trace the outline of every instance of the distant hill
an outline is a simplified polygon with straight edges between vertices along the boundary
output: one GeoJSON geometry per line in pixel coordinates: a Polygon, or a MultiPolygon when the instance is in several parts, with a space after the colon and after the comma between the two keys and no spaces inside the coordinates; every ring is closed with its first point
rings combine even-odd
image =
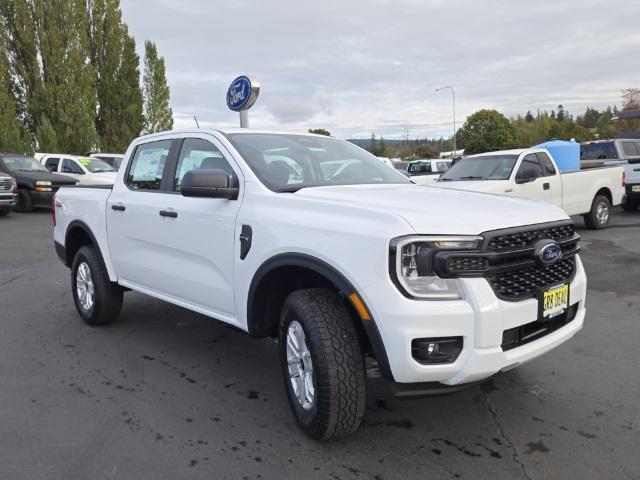
{"type": "MultiPolygon", "coordinates": [[[[371,141],[368,137],[367,139],[348,139],[346,140],[357,145],[363,148],[366,148],[370,146],[371,141]]],[[[384,139],[384,143],[389,146],[395,147],[399,147],[401,143],[401,140],[388,139],[384,139]]],[[[380,141],[376,138],[376,142],[380,141]]]]}

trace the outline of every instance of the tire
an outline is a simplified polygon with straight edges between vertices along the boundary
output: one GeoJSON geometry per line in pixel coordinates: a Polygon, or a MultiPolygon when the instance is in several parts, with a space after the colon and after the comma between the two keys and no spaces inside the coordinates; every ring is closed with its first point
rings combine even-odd
{"type": "Polygon", "coordinates": [[[71,275],[72,292],[77,311],[87,325],[97,326],[109,324],[119,315],[123,301],[123,290],[117,284],[110,282],[108,275],[100,257],[93,246],[84,246],[78,250],[72,262],[71,275]],[[84,301],[89,297],[80,295],[79,288],[79,282],[82,286],[83,275],[85,279],[84,284],[89,291],[93,290],[92,301],[84,301]],[[82,273],[78,273],[80,269],[82,273]]]}
{"type": "Polygon", "coordinates": [[[590,211],[583,215],[584,222],[589,229],[602,229],[607,228],[610,222],[611,214],[611,204],[607,197],[603,195],[596,195],[592,203],[590,211]]]}
{"type": "Polygon", "coordinates": [[[321,288],[294,291],[286,299],[281,313],[279,334],[280,342],[280,356],[287,396],[297,422],[303,431],[311,438],[325,440],[350,434],[357,430],[363,418],[366,404],[366,378],[363,353],[360,340],[354,324],[344,305],[334,291],[321,288]],[[312,400],[305,405],[298,399],[290,371],[307,371],[306,378],[312,382],[313,389],[312,400]],[[302,332],[302,344],[307,348],[306,356],[296,357],[288,342],[288,335],[299,327],[302,332]],[[288,358],[301,358],[302,362],[289,365],[288,358]],[[310,361],[312,373],[308,374],[310,361]]]}
{"type": "Polygon", "coordinates": [[[24,189],[19,189],[17,193],[17,199],[15,209],[18,212],[29,213],[33,212],[33,203],[29,191],[24,189]]]}
{"type": "Polygon", "coordinates": [[[11,211],[9,210],[0,210],[0,217],[3,217],[9,215],[11,211]]]}
{"type": "Polygon", "coordinates": [[[637,210],[640,205],[640,200],[628,200],[627,198],[627,201],[621,204],[622,209],[629,212],[637,210]]]}

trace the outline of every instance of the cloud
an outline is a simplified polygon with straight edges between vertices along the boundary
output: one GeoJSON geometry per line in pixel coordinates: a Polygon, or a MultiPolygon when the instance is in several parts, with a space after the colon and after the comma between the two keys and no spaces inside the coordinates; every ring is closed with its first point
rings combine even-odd
{"type": "Polygon", "coordinates": [[[640,49],[640,35],[632,19],[640,18],[640,1],[620,0],[613,9],[605,0],[543,0],[528,3],[491,0],[400,0],[303,2],[290,0],[245,0],[229,2],[156,0],[121,0],[125,17],[140,49],[147,38],[155,40],[166,63],[177,127],[191,126],[194,113],[202,125],[221,126],[237,125],[237,115],[225,108],[225,92],[231,80],[239,74],[252,74],[261,80],[263,91],[251,113],[251,126],[302,131],[310,127],[324,127],[341,137],[368,137],[372,131],[389,138],[398,138],[406,127],[412,137],[450,135],[452,128],[451,95],[446,91],[434,93],[435,86],[452,85],[456,90],[458,124],[479,108],[495,108],[508,115],[555,108],[559,102],[578,114],[588,105],[599,107],[619,102],[620,88],[639,86],[640,64],[633,55],[640,49]]]}

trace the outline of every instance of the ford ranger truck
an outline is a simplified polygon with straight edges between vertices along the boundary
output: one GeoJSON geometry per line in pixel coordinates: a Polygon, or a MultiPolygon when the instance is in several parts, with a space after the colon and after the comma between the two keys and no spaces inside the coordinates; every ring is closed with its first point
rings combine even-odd
{"type": "Polygon", "coordinates": [[[119,315],[125,291],[137,291],[225,322],[258,338],[277,337],[282,374],[290,406],[301,429],[312,438],[327,439],[355,432],[365,411],[367,372],[380,372],[398,395],[437,393],[461,389],[538,357],[565,342],[582,328],[585,314],[586,277],[579,255],[579,237],[566,213],[558,206],[524,199],[418,186],[362,149],[346,141],[310,134],[288,134],[249,129],[172,131],[138,138],[130,145],[112,188],[63,188],[56,194],[53,212],[55,251],[71,271],[71,292],[79,315],[89,325],[106,325],[119,315]]]}

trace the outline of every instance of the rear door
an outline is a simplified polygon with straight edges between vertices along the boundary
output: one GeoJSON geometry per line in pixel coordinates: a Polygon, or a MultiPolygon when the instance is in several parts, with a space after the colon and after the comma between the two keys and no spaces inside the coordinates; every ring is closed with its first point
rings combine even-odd
{"type": "Polygon", "coordinates": [[[131,160],[124,175],[118,177],[107,203],[107,227],[112,262],[119,278],[119,282],[126,285],[159,291],[167,290],[163,283],[167,268],[164,261],[168,253],[162,239],[161,219],[158,213],[163,194],[161,190],[163,175],[167,159],[171,151],[172,139],[165,139],[139,144],[131,154],[131,160]]]}
{"type": "Polygon", "coordinates": [[[560,177],[553,164],[546,153],[540,152],[525,155],[515,173],[513,190],[512,195],[527,198],[540,199],[556,205],[562,207],[562,183],[560,177]],[[523,177],[525,170],[535,171],[535,179],[526,183],[515,183],[515,180],[523,177]]]}

